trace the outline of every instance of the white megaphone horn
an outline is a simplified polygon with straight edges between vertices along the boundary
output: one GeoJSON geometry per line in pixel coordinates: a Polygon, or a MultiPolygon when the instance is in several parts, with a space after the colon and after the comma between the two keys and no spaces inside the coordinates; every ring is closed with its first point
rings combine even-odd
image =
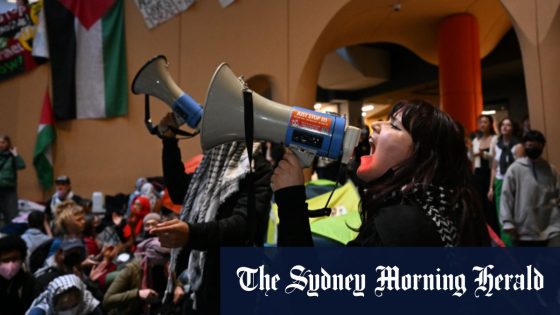
{"type": "MultiPolygon", "coordinates": [[[[326,114],[303,108],[286,106],[267,99],[258,94],[252,93],[253,102],[254,138],[258,140],[284,144],[292,149],[304,166],[309,166],[316,155],[336,160],[340,158],[343,165],[348,163],[359,140],[361,130],[352,126],[346,127],[346,120],[338,115],[326,114]]],[[[246,87],[242,79],[238,79],[226,63],[222,63],[215,72],[209,87],[204,108],[201,130],[201,143],[204,151],[221,144],[245,139],[244,118],[244,104],[243,91],[246,87]]]]}
{"type": "MultiPolygon", "coordinates": [[[[166,57],[162,55],[158,55],[147,62],[138,72],[133,80],[131,89],[134,94],[144,94],[156,97],[164,102],[172,108],[179,126],[185,123],[191,128],[196,130],[201,120],[203,109],[194,99],[179,88],[172,78],[167,70],[168,66],[166,57]]],[[[146,125],[151,124],[151,120],[149,117],[149,104],[146,97],[146,125]]]]}

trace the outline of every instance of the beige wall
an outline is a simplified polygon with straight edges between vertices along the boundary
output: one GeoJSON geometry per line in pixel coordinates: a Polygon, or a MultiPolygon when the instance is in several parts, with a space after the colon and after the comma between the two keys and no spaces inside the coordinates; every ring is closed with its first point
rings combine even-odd
{"type": "MultiPolygon", "coordinates": [[[[169,71],[180,87],[203,104],[210,77],[219,63],[227,61],[235,73],[249,78],[258,75],[266,75],[271,80],[273,100],[283,103],[309,107],[314,103],[317,78],[324,55],[337,47],[364,42],[392,41],[408,47],[426,60],[436,60],[435,34],[439,20],[448,15],[459,12],[470,12],[479,18],[481,37],[481,56],[485,56],[493,47],[510,26],[506,12],[498,0],[463,0],[449,1],[433,0],[404,2],[401,12],[396,13],[391,8],[393,0],[239,0],[225,9],[221,8],[218,1],[198,1],[187,11],[152,30],[147,29],[139,12],[132,1],[125,0],[127,64],[129,84],[138,70],[148,59],[158,54],[166,55],[170,63],[169,71]]],[[[129,94],[129,116],[107,120],[81,120],[57,123],[57,140],[54,157],[56,174],[66,174],[73,178],[74,191],[88,198],[94,190],[110,194],[131,192],[136,177],[161,175],[161,145],[158,139],[148,134],[143,124],[143,97],[129,94]]],[[[19,173],[19,192],[21,197],[36,200],[46,199],[39,187],[32,164],[32,155],[44,90],[49,80],[50,65],[46,64],[28,73],[0,83],[0,131],[10,134],[29,167],[19,173]]],[[[199,138],[180,143],[185,160],[200,152],[199,138]]],[[[153,100],[152,113],[155,121],[169,110],[157,100],[153,100]]]]}

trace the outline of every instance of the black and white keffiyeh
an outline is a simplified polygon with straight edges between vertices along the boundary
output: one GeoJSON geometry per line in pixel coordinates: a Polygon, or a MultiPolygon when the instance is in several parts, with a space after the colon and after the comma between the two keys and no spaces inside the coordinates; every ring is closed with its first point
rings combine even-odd
{"type": "MultiPolygon", "coordinates": [[[[249,172],[249,160],[244,142],[234,142],[215,147],[206,152],[200,164],[197,168],[191,180],[179,219],[185,222],[194,223],[210,222],[216,218],[219,207],[225,202],[228,197],[239,191],[239,183],[249,172]]],[[[188,266],[186,272],[192,298],[196,309],[196,294],[202,282],[206,257],[206,251],[191,250],[188,266]]],[[[176,261],[181,249],[172,249],[170,265],[170,271],[175,269],[176,261]]],[[[168,291],[172,293],[171,286],[168,282],[168,291]]],[[[258,147],[257,143],[253,148],[253,153],[258,147]]]]}
{"type": "Polygon", "coordinates": [[[452,191],[443,187],[430,185],[426,187],[417,184],[412,187],[412,194],[408,197],[413,199],[421,208],[424,212],[431,220],[435,225],[440,238],[445,247],[453,247],[458,245],[458,231],[456,223],[454,219],[459,207],[459,203],[453,204],[451,200],[452,191]]]}
{"type": "Polygon", "coordinates": [[[85,284],[75,275],[70,274],[66,275],[60,276],[50,282],[46,290],[34,300],[26,315],[30,313],[31,309],[36,308],[42,309],[47,315],[51,315],[55,314],[54,303],[56,297],[65,292],[73,288],[78,289],[82,295],[82,301],[77,314],[82,315],[90,314],[99,304],[100,302],[94,298],[90,292],[85,288],[85,284]]]}

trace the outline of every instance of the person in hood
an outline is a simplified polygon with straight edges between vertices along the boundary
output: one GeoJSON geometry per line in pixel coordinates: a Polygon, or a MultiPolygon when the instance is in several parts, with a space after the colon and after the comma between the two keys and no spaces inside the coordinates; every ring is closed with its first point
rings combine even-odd
{"type": "Polygon", "coordinates": [[[18,236],[5,236],[0,239],[0,299],[1,303],[0,314],[18,315],[23,314],[28,308],[33,300],[33,295],[35,282],[31,274],[27,273],[22,267],[26,257],[27,251],[27,247],[24,241],[18,236]]]}
{"type": "MultiPolygon", "coordinates": [[[[129,315],[144,314],[158,314],[162,307],[162,301],[166,288],[168,276],[168,268],[170,249],[162,247],[157,237],[152,237],[138,244],[135,254],[135,259],[123,269],[109,287],[104,297],[103,305],[109,314],[129,315]]],[[[183,294],[181,285],[176,283],[177,286],[175,292],[174,301],[178,303],[179,297],[183,294]]]]}
{"type": "Polygon", "coordinates": [[[102,315],[101,305],[99,301],[93,297],[84,284],[76,275],[68,274],[53,279],[49,284],[47,290],[37,297],[25,315],[102,315]]]}
{"type": "Polygon", "coordinates": [[[502,194],[500,206],[500,220],[504,231],[512,237],[514,246],[560,246],[560,197],[560,177],[555,167],[541,157],[546,141],[544,136],[540,131],[532,130],[525,134],[522,141],[526,156],[517,160],[508,168],[503,181],[502,194]]]}

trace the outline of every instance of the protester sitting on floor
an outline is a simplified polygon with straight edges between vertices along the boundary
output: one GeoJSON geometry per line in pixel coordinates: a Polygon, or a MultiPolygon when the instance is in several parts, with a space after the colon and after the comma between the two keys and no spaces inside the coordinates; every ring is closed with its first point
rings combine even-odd
{"type": "MultiPolygon", "coordinates": [[[[154,237],[146,240],[139,244],[135,253],[136,259],[121,270],[116,279],[112,283],[105,294],[103,305],[108,314],[130,315],[141,314],[157,314],[162,306],[162,301],[166,287],[168,275],[169,249],[161,247],[158,238],[154,237]]],[[[182,287],[177,281],[173,300],[176,304],[183,294],[182,287]]]]}
{"type": "Polygon", "coordinates": [[[55,179],[56,191],[50,199],[46,202],[46,206],[45,213],[47,214],[49,221],[56,219],[56,215],[55,208],[63,202],[68,201],[72,201],[80,206],[83,202],[83,198],[76,194],[72,191],[70,177],[63,175],[59,176],[55,179]]]}
{"type": "Polygon", "coordinates": [[[48,235],[50,232],[50,227],[47,233],[46,229],[49,227],[44,213],[40,211],[35,210],[30,213],[28,217],[28,228],[21,237],[26,243],[28,251],[28,254],[32,253],[37,247],[46,242],[52,239],[52,235],[48,235]]]}
{"type": "Polygon", "coordinates": [[[25,271],[23,267],[27,252],[26,243],[18,236],[6,236],[0,238],[0,296],[1,306],[0,314],[7,314],[16,315],[23,314],[28,308],[33,300],[35,283],[34,279],[31,274],[25,271]]]}
{"type": "Polygon", "coordinates": [[[77,276],[69,274],[58,277],[52,280],[45,291],[34,300],[26,315],[63,315],[68,314],[91,315],[103,315],[100,302],[87,290],[85,285],[77,276]]]}

